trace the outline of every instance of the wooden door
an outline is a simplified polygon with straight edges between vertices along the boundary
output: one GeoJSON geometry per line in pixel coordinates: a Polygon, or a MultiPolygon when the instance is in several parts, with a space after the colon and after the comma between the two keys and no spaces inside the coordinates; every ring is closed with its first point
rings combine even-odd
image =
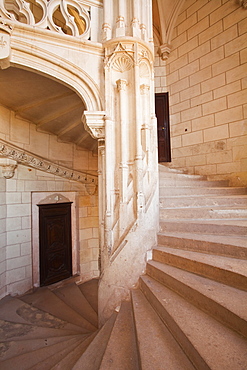
{"type": "Polygon", "coordinates": [[[47,285],[54,283],[72,276],[72,253],[71,230],[71,202],[66,203],[39,205],[39,220],[40,268],[40,286],[47,285]]]}
{"type": "Polygon", "coordinates": [[[168,93],[159,93],[155,95],[155,111],[157,119],[158,141],[158,158],[159,162],[171,162],[171,158],[170,135],[169,112],[169,106],[168,93]]]}

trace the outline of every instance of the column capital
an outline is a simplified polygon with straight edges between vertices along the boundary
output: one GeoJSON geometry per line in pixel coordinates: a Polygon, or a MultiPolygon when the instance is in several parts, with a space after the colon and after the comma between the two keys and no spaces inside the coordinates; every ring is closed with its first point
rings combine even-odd
{"type": "Polygon", "coordinates": [[[104,122],[105,124],[104,116],[105,118],[105,112],[103,111],[84,111],[82,118],[82,121],[84,125],[85,130],[95,139],[100,140],[104,139],[105,135],[105,127],[104,122]]]}
{"type": "Polygon", "coordinates": [[[128,81],[124,79],[120,79],[116,81],[118,91],[125,90],[126,90],[127,82],[128,81]]]}

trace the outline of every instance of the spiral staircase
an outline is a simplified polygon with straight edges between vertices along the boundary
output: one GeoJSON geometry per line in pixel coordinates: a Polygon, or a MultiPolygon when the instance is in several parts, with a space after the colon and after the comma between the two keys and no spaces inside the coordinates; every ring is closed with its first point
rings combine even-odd
{"type": "Polygon", "coordinates": [[[153,251],[153,259],[147,263],[146,274],[140,277],[138,288],[131,291],[131,301],[122,302],[120,309],[115,311],[110,318],[102,327],[98,328],[97,309],[97,299],[98,279],[82,284],[68,281],[54,286],[42,287],[31,293],[20,297],[5,297],[0,302],[0,370],[21,370],[30,369],[41,370],[56,369],[69,370],[74,369],[97,370],[162,370],[189,369],[242,370],[247,368],[247,247],[246,243],[247,209],[247,193],[245,188],[230,188],[226,182],[206,181],[204,177],[188,175],[160,165],[160,231],[158,235],[158,244],[153,251]]]}

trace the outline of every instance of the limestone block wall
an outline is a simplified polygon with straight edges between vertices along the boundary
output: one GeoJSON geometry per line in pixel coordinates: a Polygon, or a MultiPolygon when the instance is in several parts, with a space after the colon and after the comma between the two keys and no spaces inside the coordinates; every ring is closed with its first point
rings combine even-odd
{"type": "Polygon", "coordinates": [[[156,55],[155,81],[156,85],[156,92],[169,91],[170,103],[171,136],[172,150],[172,164],[178,167],[187,167],[191,173],[209,175],[212,179],[224,178],[229,179],[232,185],[247,184],[247,176],[246,172],[247,164],[247,89],[246,81],[247,61],[247,11],[232,0],[202,0],[186,0],[177,20],[172,39],[172,50],[167,61],[163,61],[156,55]]]}
{"type": "Polygon", "coordinates": [[[5,192],[6,188],[5,179],[1,178],[0,179],[0,297],[4,296],[6,292],[6,197],[5,192]]]}
{"type": "MultiPolygon", "coordinates": [[[[77,273],[83,281],[98,276],[98,200],[97,191],[93,194],[89,194],[84,184],[69,180],[24,165],[19,164],[13,177],[5,180],[0,165],[0,244],[1,284],[0,297],[9,294],[21,294],[33,287],[33,272],[32,249],[33,245],[32,234],[32,194],[51,192],[57,193],[62,192],[75,192],[77,196],[77,219],[75,220],[77,228],[79,264],[77,273]],[[4,273],[6,270],[6,279],[4,273]]],[[[33,123],[16,118],[12,111],[0,106],[0,138],[23,149],[48,159],[54,162],[74,169],[96,173],[97,165],[97,156],[91,152],[76,149],[74,145],[70,144],[58,143],[55,136],[37,132],[33,123]]]]}

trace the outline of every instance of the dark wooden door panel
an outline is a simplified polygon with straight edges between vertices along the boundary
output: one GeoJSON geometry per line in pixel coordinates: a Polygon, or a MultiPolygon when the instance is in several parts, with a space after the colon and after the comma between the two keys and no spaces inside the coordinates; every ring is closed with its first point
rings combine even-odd
{"type": "Polygon", "coordinates": [[[158,156],[159,162],[171,162],[170,134],[169,113],[169,106],[168,93],[160,93],[155,95],[155,111],[157,119],[158,141],[158,156]]]}
{"type": "Polygon", "coordinates": [[[59,281],[69,277],[72,275],[72,255],[71,232],[71,203],[62,203],[58,204],[39,205],[39,222],[40,256],[40,285],[48,285],[59,281]]]}

